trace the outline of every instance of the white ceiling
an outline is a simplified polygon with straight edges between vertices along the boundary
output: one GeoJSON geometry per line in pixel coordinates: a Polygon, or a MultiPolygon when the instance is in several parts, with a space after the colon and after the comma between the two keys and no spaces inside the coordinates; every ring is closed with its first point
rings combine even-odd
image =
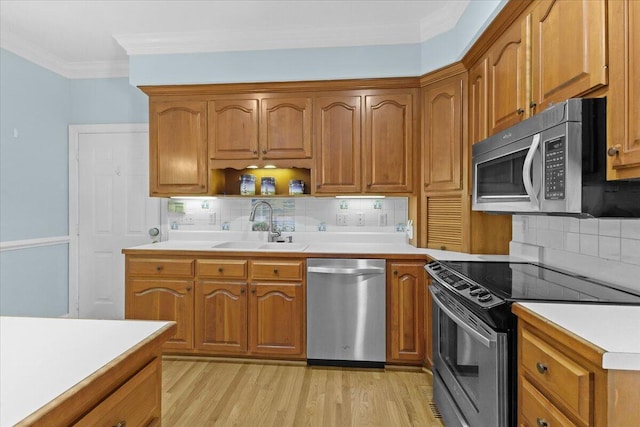
{"type": "Polygon", "coordinates": [[[212,1],[134,0],[72,0],[68,1],[0,0],[0,46],[67,77],[88,77],[127,76],[128,55],[326,47],[401,44],[422,42],[454,27],[470,0],[374,1],[362,0],[212,1]]]}

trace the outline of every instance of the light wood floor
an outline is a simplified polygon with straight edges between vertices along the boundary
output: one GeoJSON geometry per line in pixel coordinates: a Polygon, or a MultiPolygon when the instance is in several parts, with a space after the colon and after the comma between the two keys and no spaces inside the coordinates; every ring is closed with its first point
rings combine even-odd
{"type": "Polygon", "coordinates": [[[443,426],[440,420],[435,418],[430,406],[432,393],[431,375],[418,371],[378,370],[316,367],[192,360],[180,360],[164,359],[163,364],[163,427],[191,426],[384,426],[443,426]]]}

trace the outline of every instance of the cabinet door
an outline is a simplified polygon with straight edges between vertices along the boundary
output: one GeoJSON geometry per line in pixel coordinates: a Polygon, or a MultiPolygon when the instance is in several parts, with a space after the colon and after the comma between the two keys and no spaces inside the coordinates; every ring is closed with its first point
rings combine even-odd
{"type": "Polygon", "coordinates": [[[259,158],[258,149],[258,99],[244,99],[238,100],[218,99],[209,102],[208,106],[209,122],[209,154],[212,159],[255,159],[259,158]]]}
{"type": "Polygon", "coordinates": [[[458,192],[454,194],[426,194],[424,200],[424,211],[426,214],[425,240],[427,248],[434,249],[456,251],[463,251],[463,220],[465,218],[462,195],[458,192]]]}
{"type": "Polygon", "coordinates": [[[126,311],[125,318],[130,319],[155,320],[175,321],[177,325],[177,330],[175,335],[164,344],[163,349],[192,349],[193,345],[193,281],[189,280],[137,279],[129,279],[127,283],[128,295],[126,299],[126,311]]]}
{"type": "Polygon", "coordinates": [[[206,116],[207,106],[206,102],[190,101],[177,102],[150,102],[149,126],[150,150],[150,196],[175,195],[204,194],[208,193],[207,150],[207,129],[206,116]]]}
{"type": "Polygon", "coordinates": [[[424,290],[425,278],[424,263],[414,263],[390,262],[388,266],[389,277],[387,281],[388,290],[387,294],[389,299],[388,304],[387,326],[388,330],[387,343],[387,362],[413,362],[422,364],[424,356],[424,332],[423,327],[424,317],[424,290]]]}
{"type": "Polygon", "coordinates": [[[266,283],[262,282],[250,284],[251,292],[249,296],[249,353],[254,354],[280,356],[284,355],[305,357],[305,338],[306,332],[304,291],[302,283],[266,283]]]}
{"type": "Polygon", "coordinates": [[[484,57],[469,70],[468,85],[469,89],[468,94],[469,111],[468,116],[469,136],[469,140],[472,144],[485,139],[489,136],[488,131],[489,104],[488,101],[488,83],[489,57],[484,57]]]}
{"type": "Polygon", "coordinates": [[[463,87],[466,83],[466,76],[454,76],[425,87],[423,100],[424,120],[423,124],[424,140],[423,160],[424,170],[424,191],[459,190],[462,184],[463,114],[464,103],[463,96],[463,87]]]}
{"type": "Polygon", "coordinates": [[[640,66],[640,2],[631,0],[620,0],[618,1],[609,1],[610,67],[610,82],[608,98],[608,168],[607,179],[623,179],[640,178],[640,78],[639,74],[640,66]]]}
{"type": "Polygon", "coordinates": [[[325,97],[315,99],[314,120],[315,144],[315,171],[316,193],[338,193],[361,192],[361,97],[357,96],[349,97],[325,97]]]}
{"type": "Polygon", "coordinates": [[[413,177],[413,128],[414,122],[413,112],[414,93],[403,94],[366,96],[365,104],[365,132],[363,156],[365,175],[366,192],[406,193],[412,191],[413,177]]]}
{"type": "Polygon", "coordinates": [[[532,100],[529,107],[542,111],[547,108],[550,104],[581,95],[594,88],[607,84],[606,30],[606,1],[581,0],[565,1],[543,0],[532,11],[532,100]]]}
{"type": "Polygon", "coordinates": [[[263,159],[303,159],[312,157],[311,132],[312,110],[312,98],[266,98],[261,101],[260,130],[260,154],[263,159]]]}
{"type": "Polygon", "coordinates": [[[527,38],[530,16],[527,16],[523,21],[515,23],[505,31],[492,47],[489,52],[489,103],[490,107],[489,122],[489,134],[493,134],[517,123],[528,115],[528,107],[526,103],[527,53],[527,38]]]}
{"type": "Polygon", "coordinates": [[[231,282],[201,281],[196,285],[195,306],[195,348],[202,350],[209,350],[218,353],[225,353],[244,354],[247,349],[247,300],[246,295],[247,283],[241,282],[231,282]]]}

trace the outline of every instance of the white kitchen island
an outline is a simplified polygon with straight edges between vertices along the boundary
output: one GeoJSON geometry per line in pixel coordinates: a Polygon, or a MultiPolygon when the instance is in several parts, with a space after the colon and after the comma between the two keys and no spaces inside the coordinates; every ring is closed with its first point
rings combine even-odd
{"type": "MultiPolygon", "coordinates": [[[[130,416],[134,419],[159,419],[161,394],[161,345],[176,332],[174,322],[8,317],[0,317],[0,426],[27,425],[69,425],[79,422],[89,426],[100,420],[99,425],[114,425],[130,416]],[[119,400],[138,399],[133,406],[129,403],[125,409],[119,400]]],[[[130,426],[137,423],[127,422],[130,426]]]]}

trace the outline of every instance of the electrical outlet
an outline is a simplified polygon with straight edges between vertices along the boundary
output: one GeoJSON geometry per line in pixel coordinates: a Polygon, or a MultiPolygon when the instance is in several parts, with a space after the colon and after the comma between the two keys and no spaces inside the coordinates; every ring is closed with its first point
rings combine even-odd
{"type": "Polygon", "coordinates": [[[380,212],[378,215],[378,226],[379,226],[383,227],[387,225],[387,213],[380,212]]]}
{"type": "Polygon", "coordinates": [[[209,214],[209,224],[211,225],[215,225],[216,223],[216,212],[213,212],[209,214]]]}
{"type": "Polygon", "coordinates": [[[347,226],[348,224],[348,214],[338,213],[340,214],[336,214],[336,225],[339,226],[347,226]]]}
{"type": "Polygon", "coordinates": [[[365,215],[363,212],[360,212],[356,213],[356,225],[359,226],[364,226],[365,224],[365,215]]]}

